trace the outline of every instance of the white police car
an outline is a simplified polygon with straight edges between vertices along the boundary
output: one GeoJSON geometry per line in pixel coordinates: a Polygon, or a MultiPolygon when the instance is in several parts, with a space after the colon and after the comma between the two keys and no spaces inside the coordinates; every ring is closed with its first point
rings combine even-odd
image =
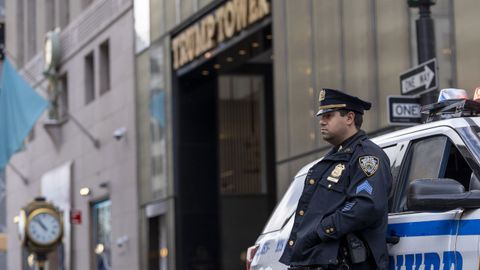
{"type": "MultiPolygon", "coordinates": [[[[397,131],[372,139],[376,143],[381,146],[389,157],[394,181],[389,199],[390,212],[387,239],[389,250],[389,269],[442,269],[446,270],[479,269],[480,259],[480,102],[462,99],[454,99],[432,104],[424,107],[429,114],[427,123],[397,131]]],[[[289,188],[276,208],[254,246],[249,248],[247,254],[247,270],[280,270],[288,268],[278,261],[283,252],[294,221],[293,215],[303,188],[303,183],[309,168],[315,164],[318,160],[307,165],[298,172],[289,188]]]]}

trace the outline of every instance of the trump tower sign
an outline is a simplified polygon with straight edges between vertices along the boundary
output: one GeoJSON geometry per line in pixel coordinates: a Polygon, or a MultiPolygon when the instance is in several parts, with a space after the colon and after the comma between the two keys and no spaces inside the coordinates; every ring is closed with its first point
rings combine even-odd
{"type": "Polygon", "coordinates": [[[270,3],[266,0],[231,0],[221,5],[198,21],[181,32],[173,38],[171,44],[173,56],[173,68],[176,70],[191,62],[197,58],[204,54],[208,58],[208,52],[213,49],[221,43],[230,39],[251,25],[270,14],[270,3]]]}

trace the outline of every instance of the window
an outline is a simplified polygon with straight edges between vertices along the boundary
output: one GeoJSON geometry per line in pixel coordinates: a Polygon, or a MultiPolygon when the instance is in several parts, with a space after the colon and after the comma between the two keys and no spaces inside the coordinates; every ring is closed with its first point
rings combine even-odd
{"type": "Polygon", "coordinates": [[[165,216],[161,215],[148,219],[148,230],[149,234],[148,245],[148,270],[162,270],[167,269],[167,258],[168,254],[167,241],[167,231],[166,220],[165,216]]]}
{"type": "Polygon", "coordinates": [[[415,141],[409,150],[404,168],[404,172],[405,180],[401,189],[402,191],[399,195],[399,211],[407,211],[406,201],[408,184],[415,179],[430,178],[449,178],[457,181],[464,185],[466,190],[470,189],[470,180],[472,177],[472,170],[467,163],[465,159],[453,143],[446,136],[434,136],[426,139],[415,141]]]}
{"type": "Polygon", "coordinates": [[[55,27],[55,1],[53,0],[45,0],[44,5],[45,3],[45,30],[46,32],[54,29],[55,27]]]}
{"type": "Polygon", "coordinates": [[[58,90],[59,95],[57,103],[58,102],[59,115],[60,119],[64,119],[64,118],[68,117],[68,77],[67,73],[62,74],[59,79],[58,90]]]}
{"type": "Polygon", "coordinates": [[[100,47],[100,78],[99,76],[100,82],[100,95],[103,95],[105,93],[110,90],[110,58],[109,41],[107,40],[101,44],[100,47]]]}
{"type": "MultiPolygon", "coordinates": [[[[26,55],[26,59],[30,59],[34,57],[36,53],[36,43],[37,45],[36,36],[36,32],[37,34],[36,27],[36,0],[30,0],[26,2],[27,14],[26,19],[27,23],[25,24],[27,36],[26,37],[27,43],[26,41],[27,50],[26,55]]],[[[28,62],[28,60],[25,61],[28,62]]]]}
{"type": "Polygon", "coordinates": [[[399,154],[398,148],[397,145],[392,145],[394,146],[390,146],[383,148],[383,150],[389,158],[392,175],[393,180],[391,190],[389,196],[389,200],[388,204],[390,209],[392,208],[395,191],[395,189],[396,183],[398,179],[397,174],[398,176],[398,165],[396,165],[396,160],[399,154]]]}
{"type": "Polygon", "coordinates": [[[84,76],[85,82],[85,104],[89,104],[91,102],[95,99],[95,82],[94,61],[94,56],[93,51],[86,56],[84,60],[85,70],[85,78],[84,76]]]}
{"type": "Polygon", "coordinates": [[[399,210],[402,211],[407,211],[406,201],[407,189],[408,185],[412,180],[424,178],[439,178],[442,164],[448,141],[447,137],[441,136],[425,139],[414,142],[409,150],[408,156],[404,167],[408,169],[405,173],[405,180],[401,189],[400,197],[399,210]]]}
{"type": "Polygon", "coordinates": [[[94,265],[93,269],[100,270],[104,270],[111,269],[111,200],[105,200],[103,201],[97,202],[92,205],[92,236],[94,255],[94,265]]]}

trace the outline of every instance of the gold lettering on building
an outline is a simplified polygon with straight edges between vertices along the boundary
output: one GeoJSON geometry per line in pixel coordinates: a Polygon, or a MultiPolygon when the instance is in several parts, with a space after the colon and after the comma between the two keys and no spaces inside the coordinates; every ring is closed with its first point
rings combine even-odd
{"type": "Polygon", "coordinates": [[[247,27],[248,23],[248,17],[247,0],[234,0],[234,8],[236,11],[236,17],[235,15],[236,21],[236,31],[240,31],[247,27]]]}
{"type": "Polygon", "coordinates": [[[270,13],[270,5],[268,0],[230,0],[212,12],[201,19],[200,21],[189,27],[172,39],[171,43],[173,56],[173,65],[175,70],[192,61],[207,51],[213,48],[219,43],[223,42],[231,38],[236,34],[266,16],[270,13]]]}
{"type": "Polygon", "coordinates": [[[217,26],[217,42],[219,43],[224,41],[225,39],[224,31],[223,26],[223,22],[222,20],[224,16],[224,8],[223,6],[219,8],[218,8],[215,13],[215,17],[217,26]]]}
{"type": "Polygon", "coordinates": [[[226,38],[232,38],[235,32],[235,24],[236,20],[235,19],[235,15],[236,15],[233,3],[230,0],[225,6],[225,10],[223,20],[225,34],[226,38]]]}

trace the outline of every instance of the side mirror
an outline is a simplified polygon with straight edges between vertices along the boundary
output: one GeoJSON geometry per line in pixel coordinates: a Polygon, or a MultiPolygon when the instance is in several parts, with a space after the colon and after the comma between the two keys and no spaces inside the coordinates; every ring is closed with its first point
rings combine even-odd
{"type": "Polygon", "coordinates": [[[471,191],[465,192],[464,186],[454,179],[441,178],[439,179],[417,179],[410,182],[408,187],[407,202],[408,210],[419,211],[446,211],[461,207],[464,208],[480,208],[480,191],[471,191]]]}

